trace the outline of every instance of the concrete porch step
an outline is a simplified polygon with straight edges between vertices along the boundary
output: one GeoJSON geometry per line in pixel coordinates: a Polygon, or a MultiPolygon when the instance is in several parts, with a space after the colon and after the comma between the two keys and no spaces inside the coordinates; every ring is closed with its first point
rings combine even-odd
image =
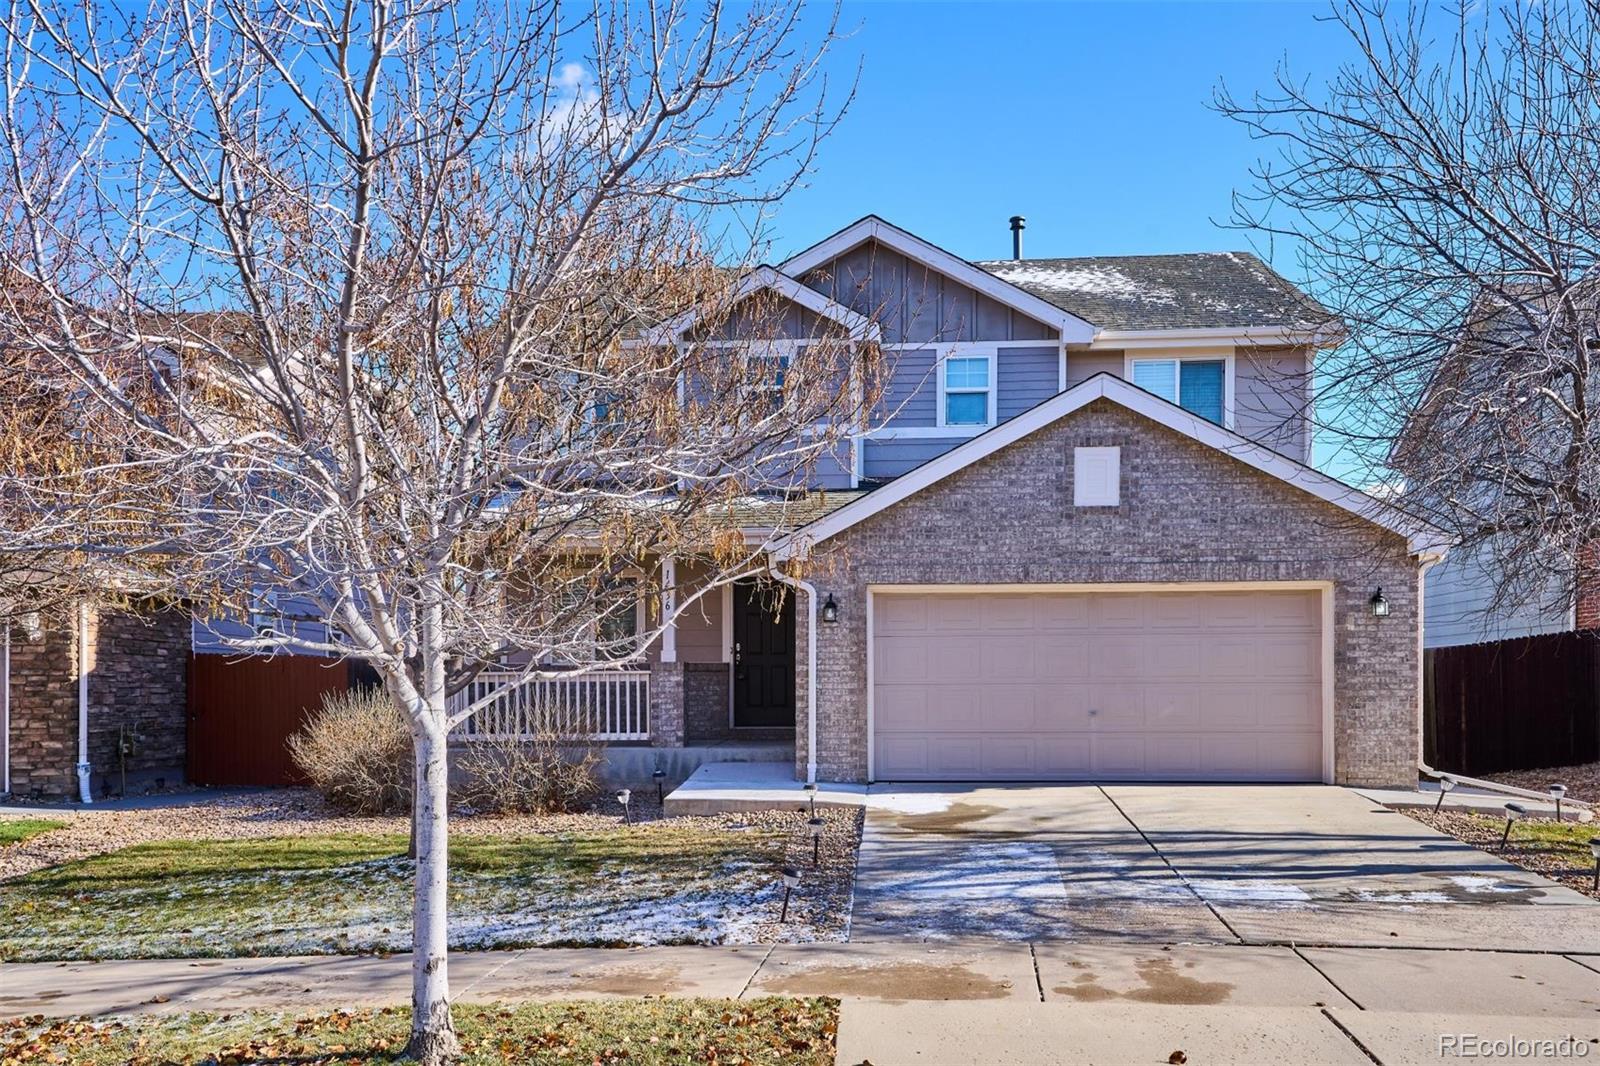
{"type": "MultiPolygon", "coordinates": [[[[706,762],[665,798],[664,813],[669,816],[794,809],[807,807],[810,797],[796,777],[791,753],[789,762],[706,762]]],[[[860,806],[865,803],[866,785],[820,783],[816,795],[816,806],[860,806]]]]}

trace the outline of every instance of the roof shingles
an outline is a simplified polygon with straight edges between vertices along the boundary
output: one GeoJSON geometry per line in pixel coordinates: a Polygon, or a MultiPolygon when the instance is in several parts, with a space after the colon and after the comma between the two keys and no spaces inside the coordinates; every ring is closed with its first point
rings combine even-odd
{"type": "Polygon", "coordinates": [[[1246,327],[1316,327],[1330,323],[1330,313],[1250,252],[1205,253],[976,261],[978,267],[1103,329],[1125,331],[1246,327]]]}

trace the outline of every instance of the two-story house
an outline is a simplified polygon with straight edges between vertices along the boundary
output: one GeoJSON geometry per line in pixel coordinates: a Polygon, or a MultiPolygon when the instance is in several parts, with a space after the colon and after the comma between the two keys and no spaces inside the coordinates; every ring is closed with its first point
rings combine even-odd
{"type": "MultiPolygon", "coordinates": [[[[1309,467],[1312,370],[1319,352],[1338,341],[1337,324],[1313,301],[1248,252],[1036,260],[968,261],[871,215],[746,280],[746,293],[793,303],[796,323],[828,318],[846,327],[870,317],[891,369],[882,389],[884,415],[816,471],[810,493],[779,508],[789,523],[770,555],[773,577],[795,590],[775,611],[770,585],[751,581],[702,597],[649,652],[648,689],[602,697],[627,710],[609,736],[676,748],[741,737],[794,740],[796,776],[823,780],[1234,780],[1406,785],[1417,779],[1421,573],[1447,550],[1437,529],[1309,467]]],[[[668,585],[687,592],[696,584],[694,561],[673,559],[668,585]]],[[[693,313],[665,327],[681,337],[701,326],[693,313]]],[[[759,500],[741,521],[768,536],[759,500]]]]}

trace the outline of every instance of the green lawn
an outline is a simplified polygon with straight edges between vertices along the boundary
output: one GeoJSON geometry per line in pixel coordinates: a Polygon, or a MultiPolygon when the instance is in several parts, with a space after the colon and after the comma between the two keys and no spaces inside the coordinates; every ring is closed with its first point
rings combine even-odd
{"type": "MultiPolygon", "coordinates": [[[[838,1004],[836,1000],[766,998],[747,1001],[711,1000],[632,1000],[527,1004],[515,1007],[457,1005],[453,1011],[467,1066],[512,1063],[626,1063],[630,1066],[675,1066],[682,1063],[776,1063],[823,1066],[833,1063],[838,1004]]],[[[86,1066],[169,1063],[379,1063],[395,1061],[406,1041],[409,1022],[406,1011],[391,1009],[295,1017],[276,1014],[187,1015],[112,1023],[0,1023],[0,1062],[23,1064],[69,1062],[86,1066]]]]}
{"type": "Polygon", "coordinates": [[[46,832],[63,827],[65,823],[58,820],[30,818],[0,818],[0,847],[12,844],[20,843],[46,832]]]}
{"type": "MultiPolygon", "coordinates": [[[[0,960],[256,955],[405,950],[409,945],[411,873],[403,836],[344,834],[228,841],[170,841],[145,844],[48,869],[0,884],[0,960]]],[[[457,836],[452,845],[451,911],[453,947],[506,947],[530,945],[721,942],[746,939],[752,925],[771,918],[782,890],[775,883],[785,839],[777,832],[661,822],[628,828],[557,835],[457,836]]]]}

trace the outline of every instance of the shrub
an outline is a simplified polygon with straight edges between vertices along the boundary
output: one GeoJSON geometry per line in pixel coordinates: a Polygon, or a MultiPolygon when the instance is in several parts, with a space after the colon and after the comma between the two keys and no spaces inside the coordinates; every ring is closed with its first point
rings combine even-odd
{"type": "Polygon", "coordinates": [[[323,704],[303,730],[288,741],[292,760],[330,804],[339,810],[368,814],[410,810],[414,769],[412,741],[408,718],[381,686],[366,686],[324,696],[323,704]]]}
{"type": "Polygon", "coordinates": [[[531,737],[494,737],[470,740],[461,755],[459,765],[465,779],[460,797],[473,808],[501,813],[524,813],[543,814],[567,812],[583,808],[599,789],[595,773],[602,758],[600,749],[570,742],[556,732],[541,732],[531,737]]]}

